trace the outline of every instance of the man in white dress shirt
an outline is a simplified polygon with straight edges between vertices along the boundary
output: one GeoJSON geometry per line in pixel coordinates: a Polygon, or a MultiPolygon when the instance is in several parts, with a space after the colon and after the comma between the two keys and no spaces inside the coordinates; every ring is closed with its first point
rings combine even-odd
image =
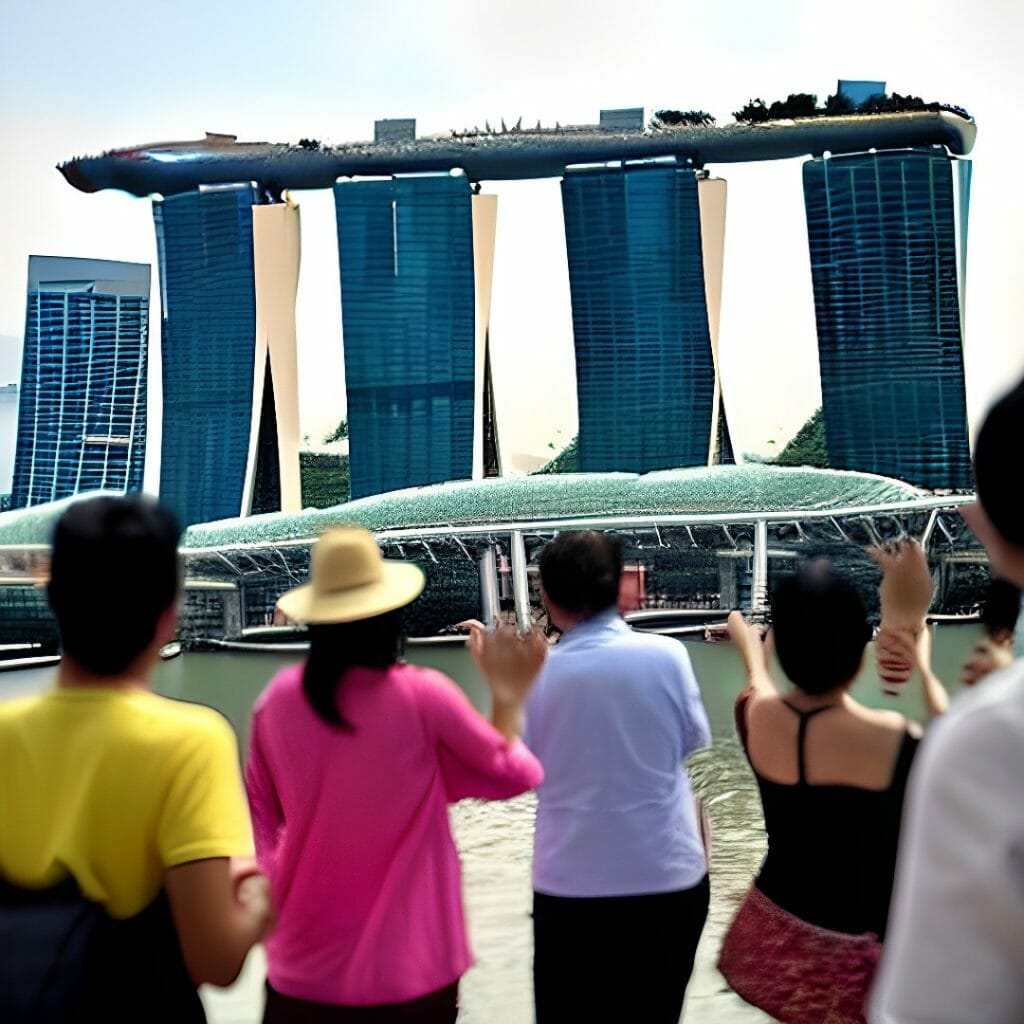
{"type": "MultiPolygon", "coordinates": [[[[1024,661],[1017,660],[956,700],[950,712],[931,726],[915,765],[908,795],[893,902],[882,964],[870,1003],[870,1024],[1007,1024],[1024,1021],[1024,661]]],[[[1020,438],[1024,432],[1024,381],[991,409],[976,442],[975,463],[978,503],[964,509],[964,516],[989,553],[992,572],[1024,587],[1024,508],[1021,504],[1017,468],[1020,438]]]]}

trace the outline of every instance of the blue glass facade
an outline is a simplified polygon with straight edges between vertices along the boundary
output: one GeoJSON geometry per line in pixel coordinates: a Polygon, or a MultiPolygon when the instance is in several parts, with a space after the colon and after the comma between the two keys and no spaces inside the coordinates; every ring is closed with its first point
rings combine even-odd
{"type": "Polygon", "coordinates": [[[50,257],[31,257],[11,506],[17,509],[99,489],[118,491],[141,490],[145,457],[149,283],[149,265],[50,257]]]}
{"type": "MultiPolygon", "coordinates": [[[[812,160],[804,164],[803,177],[818,337],[825,428],[829,462],[834,468],[876,472],[928,488],[970,488],[971,474],[966,412],[952,160],[940,149],[895,151],[812,160]]],[[[961,209],[965,234],[967,176],[961,176],[961,209]]]]}
{"type": "Polygon", "coordinates": [[[406,487],[471,477],[474,431],[474,275],[470,184],[464,176],[444,174],[335,184],[335,196],[340,265],[352,498],[406,487]]]}
{"type": "Polygon", "coordinates": [[[159,494],[185,525],[241,515],[252,422],[256,323],[252,207],[257,197],[254,187],[248,184],[208,188],[169,197],[154,203],[161,282],[162,306],[163,427],[159,494]]]}
{"type": "Polygon", "coordinates": [[[693,170],[666,166],[568,171],[562,187],[575,343],[579,423],[578,451],[580,471],[644,471],[704,464],[708,463],[715,377],[707,313],[696,174],[693,170]]]}

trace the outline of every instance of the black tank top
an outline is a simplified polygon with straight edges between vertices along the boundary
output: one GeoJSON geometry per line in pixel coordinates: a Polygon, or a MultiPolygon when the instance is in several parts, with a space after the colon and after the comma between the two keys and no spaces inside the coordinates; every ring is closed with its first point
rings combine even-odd
{"type": "MultiPolygon", "coordinates": [[[[755,884],[769,898],[802,920],[837,931],[856,934],[871,932],[883,939],[891,896],[904,793],[918,739],[905,732],[889,787],[881,791],[850,785],[820,785],[806,782],[805,743],[809,721],[832,706],[804,712],[783,701],[799,718],[798,747],[798,782],[786,785],[763,778],[754,770],[762,801],[769,848],[755,884]]],[[[745,712],[747,693],[736,702],[737,727],[745,752],[747,747],[745,712]]]]}

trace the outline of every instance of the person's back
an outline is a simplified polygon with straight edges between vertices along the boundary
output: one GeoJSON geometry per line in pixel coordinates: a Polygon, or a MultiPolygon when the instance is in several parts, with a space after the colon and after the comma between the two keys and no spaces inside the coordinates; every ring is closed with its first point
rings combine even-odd
{"type": "Polygon", "coordinates": [[[469,706],[467,698],[441,673],[397,663],[387,668],[352,667],[345,672],[337,699],[348,728],[343,732],[318,718],[302,691],[302,665],[282,670],[259,699],[253,717],[253,743],[247,773],[257,845],[277,900],[278,924],[268,941],[271,984],[279,991],[310,1001],[341,1005],[393,1004],[419,997],[457,979],[472,963],[462,918],[459,863],[454,842],[447,826],[447,804],[466,796],[501,799],[516,795],[539,779],[539,768],[522,745],[500,743],[492,727],[469,706]]]}
{"type": "Polygon", "coordinates": [[[867,932],[883,937],[891,892],[904,790],[921,731],[896,713],[872,711],[848,699],[822,705],[796,692],[792,697],[770,696],[749,704],[749,698],[737,708],[738,726],[745,731],[746,749],[762,799],[769,848],[755,884],[774,902],[807,922],[837,931],[857,934],[867,932]]]}
{"type": "Polygon", "coordinates": [[[0,1017],[6,1021],[53,1020],[202,1020],[195,985],[204,980],[225,984],[237,974],[245,954],[269,923],[269,909],[255,879],[248,887],[251,907],[236,902],[239,873],[229,858],[252,851],[234,736],[225,720],[211,710],[158,698],[148,688],[160,646],[173,636],[179,576],[176,521],[155,503],[135,496],[78,502],[60,518],[54,536],[48,595],[61,631],[63,654],[55,688],[40,696],[0,704],[0,884],[0,930],[9,953],[0,962],[0,1017]]]}
{"type": "Polygon", "coordinates": [[[0,704],[0,788],[6,834],[0,842],[0,875],[15,884],[38,889],[54,884],[70,872],[87,898],[100,903],[116,918],[127,918],[143,910],[159,894],[167,865],[207,856],[225,855],[224,847],[243,855],[251,844],[244,806],[239,804],[237,778],[228,777],[232,790],[221,790],[224,775],[238,763],[235,743],[227,722],[208,708],[171,701],[141,689],[128,691],[96,686],[54,689],[40,696],[0,704]]]}
{"type": "Polygon", "coordinates": [[[545,782],[539,789],[534,848],[534,989],[537,1024],[574,1019],[630,1019],[677,1024],[709,902],[707,866],[696,802],[682,764],[689,755],[710,742],[710,729],[686,649],[673,639],[634,634],[617,612],[622,565],[621,547],[608,536],[592,530],[562,533],[542,551],[539,563],[543,599],[552,623],[563,634],[538,677],[527,707],[525,739],[545,767],[545,782]]]}
{"type": "MultiPolygon", "coordinates": [[[[784,696],[771,680],[762,643],[737,612],[730,614],[729,630],[744,659],[750,684],[736,701],[736,726],[761,793],[768,843],[765,861],[726,935],[718,966],[738,995],[783,1021],[864,1022],[864,1002],[879,956],[888,913],[905,788],[921,729],[897,713],[866,708],[847,692],[859,671],[871,632],[861,600],[853,586],[835,576],[825,562],[815,562],[780,582],[771,596],[772,634],[780,666],[793,688],[784,696]]],[[[927,573],[919,547],[913,549],[899,565],[927,573]]],[[[935,712],[945,703],[922,675],[926,701],[935,712]]],[[[915,623],[923,626],[923,607],[915,623]]]]}
{"type": "MultiPolygon", "coordinates": [[[[349,525],[327,531],[312,548],[311,582],[286,593],[277,605],[288,618],[309,624],[310,648],[306,664],[283,669],[256,703],[246,775],[259,859],[269,875],[279,912],[278,924],[268,943],[268,995],[264,1021],[349,1020],[447,1022],[456,1019],[458,980],[472,962],[462,909],[459,860],[449,826],[448,803],[467,797],[502,799],[522,793],[542,780],[541,765],[517,738],[524,689],[515,683],[507,694],[493,693],[492,722],[485,721],[454,682],[442,674],[399,662],[403,607],[416,599],[425,584],[422,571],[412,563],[382,559],[372,533],[349,525]]],[[[546,650],[539,638],[529,647],[533,665],[522,681],[527,686],[546,650]]]]}
{"type": "Polygon", "coordinates": [[[684,688],[679,681],[694,679],[686,649],[675,639],[633,632],[613,608],[572,628],[552,651],[529,700],[525,740],[545,766],[546,779],[540,794],[535,837],[534,884],[541,891],[566,896],[623,895],[681,889],[697,884],[703,875],[704,855],[693,794],[681,765],[690,753],[709,742],[697,687],[684,688]]]}
{"type": "MultiPolygon", "coordinates": [[[[997,1024],[1024,1020],[1024,799],[1020,793],[1024,769],[1024,666],[1019,660],[986,678],[983,684],[955,698],[949,714],[927,735],[910,787],[886,949],[871,1002],[871,1024],[961,1024],[997,1024]]],[[[992,572],[1017,587],[1024,587],[1024,524],[1015,467],[1024,423],[1024,382],[994,404],[978,433],[973,457],[978,503],[960,507],[964,520],[987,551],[992,572]]]]}

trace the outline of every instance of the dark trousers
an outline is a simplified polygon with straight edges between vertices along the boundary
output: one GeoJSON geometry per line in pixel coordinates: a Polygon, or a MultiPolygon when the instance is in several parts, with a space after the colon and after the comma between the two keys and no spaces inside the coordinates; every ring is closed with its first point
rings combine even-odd
{"type": "Polygon", "coordinates": [[[268,984],[263,1024],[455,1024],[458,1010],[458,982],[445,988],[408,1002],[371,1006],[345,1006],[312,1002],[287,996],[276,991],[268,984]]]}
{"type": "Polygon", "coordinates": [[[534,893],[534,987],[537,1024],[563,1024],[570,1021],[595,1020],[672,1024],[678,1022],[697,947],[709,906],[709,883],[706,875],[696,887],[680,891],[636,896],[573,898],[534,893]]]}

